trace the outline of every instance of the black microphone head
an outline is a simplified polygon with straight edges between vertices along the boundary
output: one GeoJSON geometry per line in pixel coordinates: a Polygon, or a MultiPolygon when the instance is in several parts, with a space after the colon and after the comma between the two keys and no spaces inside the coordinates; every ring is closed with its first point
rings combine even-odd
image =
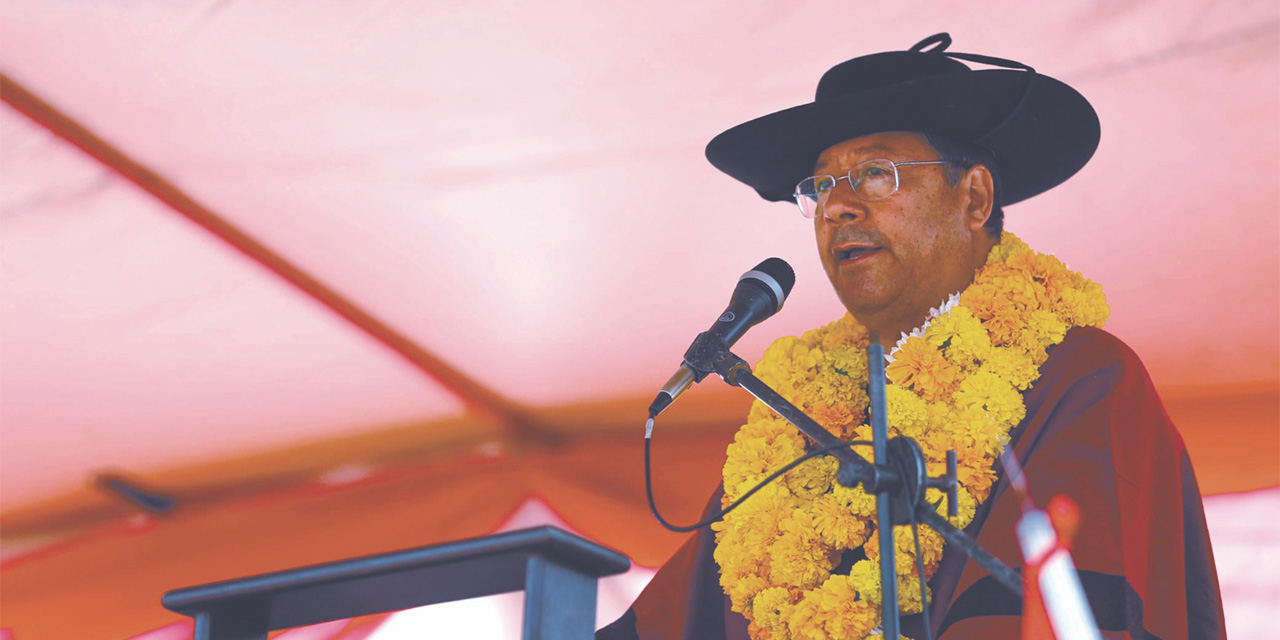
{"type": "Polygon", "coordinates": [[[727,308],[709,331],[721,339],[726,346],[731,346],[749,328],[780,311],[786,298],[795,283],[794,271],[786,262],[778,258],[770,258],[745,273],[739,278],[727,308]]]}
{"type": "Polygon", "coordinates": [[[785,261],[775,256],[762,262],[742,276],[739,281],[753,279],[765,285],[771,296],[775,298],[776,309],[781,309],[783,303],[793,288],[795,281],[794,269],[785,261]]]}
{"type": "Polygon", "coordinates": [[[793,288],[795,281],[795,274],[793,268],[785,261],[780,258],[772,257],[762,262],[753,269],[753,271],[758,271],[773,277],[781,287],[783,298],[787,297],[793,288]]]}

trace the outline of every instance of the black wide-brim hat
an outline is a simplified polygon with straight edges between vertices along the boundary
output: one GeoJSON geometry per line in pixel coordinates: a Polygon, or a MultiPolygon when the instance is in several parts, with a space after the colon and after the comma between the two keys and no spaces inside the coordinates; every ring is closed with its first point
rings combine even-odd
{"type": "Polygon", "coordinates": [[[767,201],[791,200],[797,183],[812,174],[819,155],[833,145],[866,135],[893,131],[924,132],[956,141],[980,144],[993,153],[1002,182],[1001,206],[1022,201],[1062,183],[1085,165],[1097,148],[1100,132],[1098,117],[1089,102],[1074,89],[1021,63],[985,56],[945,51],[951,37],[944,33],[927,38],[907,51],[886,52],[855,58],[831,68],[821,79],[813,102],[757,118],[721,133],[708,144],[705,155],[716,168],[755,189],[767,201]],[[1007,68],[972,70],[956,58],[1007,68]]]}

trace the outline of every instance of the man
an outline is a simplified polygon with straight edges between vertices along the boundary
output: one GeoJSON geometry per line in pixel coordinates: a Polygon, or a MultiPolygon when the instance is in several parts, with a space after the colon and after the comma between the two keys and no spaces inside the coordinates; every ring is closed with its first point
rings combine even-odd
{"type": "MultiPolygon", "coordinates": [[[[956,524],[1010,566],[1022,566],[1013,528],[1021,509],[994,454],[1007,445],[1024,463],[1032,495],[1040,504],[1062,493],[1079,503],[1082,521],[1075,547],[1075,562],[1104,638],[1224,638],[1220,597],[1199,494],[1186,453],[1139,360],[1126,346],[1098,328],[1107,313],[1100,288],[1002,232],[1003,208],[1047,190],[1069,178],[1089,160],[1099,140],[1099,124],[1091,105],[1072,88],[1016,62],[947,51],[950,37],[940,33],[905,51],[862,56],[833,67],[820,81],[814,102],[735,126],[708,144],[711,163],[773,202],[793,199],[813,222],[821,262],[850,317],[799,338],[779,340],[757,367],[757,376],[785,387],[779,391],[847,440],[865,434],[865,396],[832,388],[854,382],[847,354],[871,335],[904,337],[889,368],[891,428],[917,438],[935,463],[945,448],[962,448],[963,513],[956,524]],[[1006,68],[975,72],[957,58],[1006,68]]],[[[709,639],[867,637],[878,614],[879,584],[867,581],[876,546],[869,541],[867,497],[834,486],[817,464],[744,503],[742,512],[692,537],[660,571],[626,614],[596,637],[709,639]]],[[[919,556],[930,591],[928,630],[919,606],[919,571],[901,569],[902,606],[904,635],[914,638],[1017,638],[1022,603],[958,551],[937,540],[919,556]]],[[[766,472],[752,460],[793,457],[805,443],[758,406],[730,449],[722,492],[714,497],[707,513],[753,484],[766,472]]]]}

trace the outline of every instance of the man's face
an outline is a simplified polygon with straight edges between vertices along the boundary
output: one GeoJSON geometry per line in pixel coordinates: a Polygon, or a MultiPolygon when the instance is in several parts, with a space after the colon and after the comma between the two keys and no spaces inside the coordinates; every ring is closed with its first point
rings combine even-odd
{"type": "MultiPolygon", "coordinates": [[[[954,188],[947,179],[945,165],[898,166],[899,190],[889,198],[868,202],[855,195],[847,180],[838,180],[814,226],[821,261],[842,303],[858,319],[873,330],[896,332],[885,339],[897,338],[896,331],[907,330],[922,323],[929,309],[970,284],[980,261],[975,248],[985,216],[975,225],[964,179],[954,188]]],[[[855,164],[879,157],[897,162],[938,160],[938,154],[916,134],[895,132],[869,135],[837,144],[821,153],[814,173],[844,177],[855,164]]]]}

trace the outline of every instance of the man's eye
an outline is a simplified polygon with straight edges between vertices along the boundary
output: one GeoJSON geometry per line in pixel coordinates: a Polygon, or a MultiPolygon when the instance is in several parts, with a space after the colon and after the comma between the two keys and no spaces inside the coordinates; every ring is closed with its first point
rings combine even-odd
{"type": "Polygon", "coordinates": [[[819,192],[824,192],[829,191],[834,188],[835,182],[833,178],[827,176],[825,177],[815,178],[814,182],[816,190],[819,192]]]}
{"type": "Polygon", "coordinates": [[[864,168],[860,171],[857,177],[857,181],[859,185],[884,185],[892,182],[893,172],[891,168],[878,165],[874,165],[864,168]]]}

